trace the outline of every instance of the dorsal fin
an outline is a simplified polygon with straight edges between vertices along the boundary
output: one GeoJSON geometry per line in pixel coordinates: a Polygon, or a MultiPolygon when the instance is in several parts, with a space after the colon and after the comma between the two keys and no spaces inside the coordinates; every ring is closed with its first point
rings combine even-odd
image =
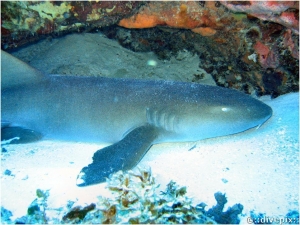
{"type": "Polygon", "coordinates": [[[24,62],[20,60],[8,53],[2,50],[1,51],[1,86],[2,90],[4,89],[13,87],[26,84],[31,83],[39,82],[44,76],[42,73],[35,69],[30,66],[24,62]]]}

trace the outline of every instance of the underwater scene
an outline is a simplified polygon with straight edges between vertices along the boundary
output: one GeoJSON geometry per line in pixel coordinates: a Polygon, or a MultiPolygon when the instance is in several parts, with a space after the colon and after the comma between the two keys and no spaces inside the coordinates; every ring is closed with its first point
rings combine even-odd
{"type": "Polygon", "coordinates": [[[45,1],[1,1],[1,208],[1,224],[163,224],[299,224],[299,1],[45,1]]]}

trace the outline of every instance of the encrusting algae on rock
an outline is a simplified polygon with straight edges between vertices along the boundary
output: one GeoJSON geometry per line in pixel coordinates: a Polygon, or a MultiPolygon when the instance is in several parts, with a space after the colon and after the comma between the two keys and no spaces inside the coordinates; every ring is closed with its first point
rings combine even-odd
{"type": "Polygon", "coordinates": [[[242,212],[243,206],[239,204],[234,205],[225,212],[222,212],[227,201],[225,195],[218,193],[214,194],[218,204],[207,211],[205,209],[206,204],[202,203],[195,206],[192,203],[192,198],[188,198],[186,187],[180,187],[174,181],[170,181],[167,185],[166,190],[158,193],[158,187],[152,174],[150,169],[140,169],[136,172],[130,171],[126,172],[120,171],[111,175],[107,182],[107,187],[112,194],[111,198],[98,197],[98,202],[88,205],[84,207],[78,206],[73,207],[74,202],[69,201],[65,206],[58,209],[47,208],[47,200],[49,196],[49,191],[45,191],[37,190],[37,197],[29,206],[27,215],[12,221],[10,220],[11,212],[4,222],[4,218],[1,213],[2,223],[70,223],[74,224],[81,223],[103,223],[108,224],[115,223],[127,223],[131,224],[148,223],[190,223],[205,224],[228,223],[239,223],[238,215],[242,212]],[[56,210],[58,216],[50,218],[51,210],[56,210]]]}

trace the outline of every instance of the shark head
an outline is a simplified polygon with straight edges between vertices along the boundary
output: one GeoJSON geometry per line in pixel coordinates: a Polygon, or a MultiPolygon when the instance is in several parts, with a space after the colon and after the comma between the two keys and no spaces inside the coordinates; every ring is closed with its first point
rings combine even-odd
{"type": "MultiPolygon", "coordinates": [[[[219,92],[220,87],[215,91],[215,95],[209,96],[205,96],[199,95],[188,102],[185,101],[180,107],[172,111],[180,111],[177,115],[168,117],[173,121],[164,124],[174,123],[173,129],[174,133],[178,134],[177,140],[180,139],[183,141],[195,141],[203,139],[237,133],[247,130],[251,128],[260,126],[272,116],[272,108],[258,100],[240,92],[233,90],[222,88],[222,92],[219,92]]],[[[214,89],[216,87],[207,87],[210,89],[214,89]]]]}

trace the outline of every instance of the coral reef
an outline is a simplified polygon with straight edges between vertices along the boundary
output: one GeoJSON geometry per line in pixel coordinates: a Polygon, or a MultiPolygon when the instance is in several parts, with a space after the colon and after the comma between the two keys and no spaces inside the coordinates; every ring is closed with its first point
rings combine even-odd
{"type": "Polygon", "coordinates": [[[47,199],[49,196],[49,190],[43,191],[39,189],[36,190],[36,195],[37,197],[29,206],[27,210],[27,216],[24,216],[20,218],[16,219],[15,223],[20,224],[34,224],[38,223],[39,224],[43,224],[47,223],[48,219],[46,216],[47,204],[47,199]]]}
{"type": "MultiPolygon", "coordinates": [[[[2,35],[2,48],[11,49],[45,37],[54,37],[72,32],[97,32],[101,31],[111,38],[117,39],[121,45],[134,51],[144,52],[153,51],[162,59],[167,60],[173,57],[177,57],[180,52],[186,51],[199,55],[200,62],[199,67],[212,75],[217,85],[239,90],[252,95],[270,95],[274,97],[290,92],[299,91],[299,2],[295,1],[228,1],[146,2],[67,2],[3,2],[1,15],[2,35]]],[[[201,75],[195,74],[195,80],[201,75]]]]}
{"type": "Polygon", "coordinates": [[[238,224],[240,221],[238,217],[238,215],[242,213],[243,207],[244,206],[240,204],[236,204],[228,209],[227,211],[223,212],[224,207],[227,202],[225,195],[219,192],[218,192],[216,193],[215,194],[215,198],[217,202],[217,205],[207,211],[207,215],[208,215],[214,218],[217,223],[228,224],[238,224]]]}
{"type": "Polygon", "coordinates": [[[259,19],[278,23],[286,27],[291,29],[295,33],[299,34],[299,1],[221,1],[219,2],[231,10],[237,12],[243,12],[247,13],[252,16],[259,18],[259,19]]]}
{"type": "Polygon", "coordinates": [[[274,97],[289,92],[298,90],[299,59],[298,14],[298,3],[294,1],[290,2],[266,2],[244,1],[222,2],[189,2],[185,3],[179,2],[175,4],[156,2],[141,7],[138,13],[130,17],[121,20],[118,25],[129,28],[138,28],[158,26],[160,28],[146,31],[132,29],[128,32],[124,41],[117,27],[116,37],[124,47],[128,47],[135,51],[142,51],[146,49],[157,52],[163,58],[168,58],[171,54],[175,55],[184,48],[199,55],[201,61],[199,66],[211,74],[218,85],[236,89],[252,95],[261,95],[270,94],[274,97]],[[276,18],[282,18],[292,12],[295,19],[287,23],[278,22],[276,18]],[[151,24],[143,24],[147,17],[151,18],[151,24]],[[202,36],[194,36],[189,30],[202,36]],[[270,79],[275,79],[271,86],[270,79]],[[270,74],[266,81],[266,73],[270,74]],[[282,79],[277,79],[279,73],[282,79]],[[155,34],[152,38],[150,33],[155,34]],[[165,31],[163,34],[160,30],[165,31]],[[254,18],[262,18],[260,20],[254,18]],[[189,29],[184,30],[178,28],[189,29]],[[264,21],[271,21],[275,23],[264,21]]]}
{"type": "Polygon", "coordinates": [[[37,197],[30,205],[27,211],[27,215],[12,221],[11,220],[12,213],[3,207],[1,209],[1,218],[3,223],[25,223],[29,224],[34,223],[70,223],[74,224],[81,223],[127,223],[131,224],[144,223],[191,223],[204,224],[227,223],[239,223],[240,221],[238,217],[244,208],[241,204],[237,204],[223,212],[224,207],[227,202],[225,195],[218,192],[215,196],[217,204],[207,211],[205,210],[206,204],[202,203],[194,206],[191,198],[186,195],[187,192],[186,187],[180,187],[174,181],[170,181],[165,190],[159,194],[157,192],[158,185],[156,183],[150,169],[139,169],[138,172],[129,171],[125,173],[120,171],[110,176],[107,182],[107,187],[113,194],[113,198],[108,198],[98,197],[99,201],[96,203],[92,203],[84,207],[78,206],[73,207],[74,202],[69,201],[65,207],[58,209],[54,209],[48,208],[47,201],[49,195],[49,191],[42,191],[38,189],[36,193],[37,197]],[[49,218],[48,213],[52,210],[58,212],[59,216],[49,218]]]}
{"type": "Polygon", "coordinates": [[[108,26],[114,24],[124,17],[132,14],[143,3],[139,2],[105,1],[67,1],[63,2],[57,1],[4,1],[1,5],[1,46],[5,49],[14,48],[40,39],[47,35],[58,36],[72,32],[84,31],[103,26],[108,26]]]}
{"type": "MultiPolygon", "coordinates": [[[[178,29],[170,29],[159,27],[144,29],[127,29],[120,27],[99,29],[108,37],[115,39],[123,46],[137,52],[153,51],[163,60],[168,60],[172,57],[178,58],[181,52],[190,52],[199,56],[199,67],[203,69],[209,74],[211,74],[218,85],[239,90],[251,95],[263,95],[270,94],[274,97],[289,92],[298,91],[299,82],[299,61],[297,57],[298,53],[298,36],[289,30],[283,30],[281,25],[275,24],[257,24],[257,20],[256,21],[238,22],[232,27],[239,27],[239,29],[232,29],[231,32],[224,32],[220,30],[218,35],[214,36],[202,36],[188,30],[178,29]],[[266,71],[282,74],[282,78],[280,82],[276,82],[276,86],[270,87],[263,78],[266,71]],[[268,48],[268,55],[260,54],[259,50],[259,44],[268,48]]],[[[196,80],[197,74],[194,75],[196,80]]]]}
{"type": "Polygon", "coordinates": [[[8,210],[2,206],[1,207],[1,221],[7,223],[7,224],[11,224],[14,222],[9,218],[13,215],[12,212],[8,210]]]}
{"type": "Polygon", "coordinates": [[[148,28],[153,27],[159,25],[170,26],[168,27],[179,28],[192,29],[200,27],[208,28],[210,29],[209,33],[215,33],[217,29],[222,29],[224,26],[224,21],[221,20],[227,18],[228,14],[221,15],[221,11],[216,7],[214,2],[206,2],[205,9],[202,5],[195,1],[189,1],[184,3],[178,2],[151,2],[140,9],[139,12],[131,17],[122,19],[118,24],[119,25],[128,28],[148,28]]]}

